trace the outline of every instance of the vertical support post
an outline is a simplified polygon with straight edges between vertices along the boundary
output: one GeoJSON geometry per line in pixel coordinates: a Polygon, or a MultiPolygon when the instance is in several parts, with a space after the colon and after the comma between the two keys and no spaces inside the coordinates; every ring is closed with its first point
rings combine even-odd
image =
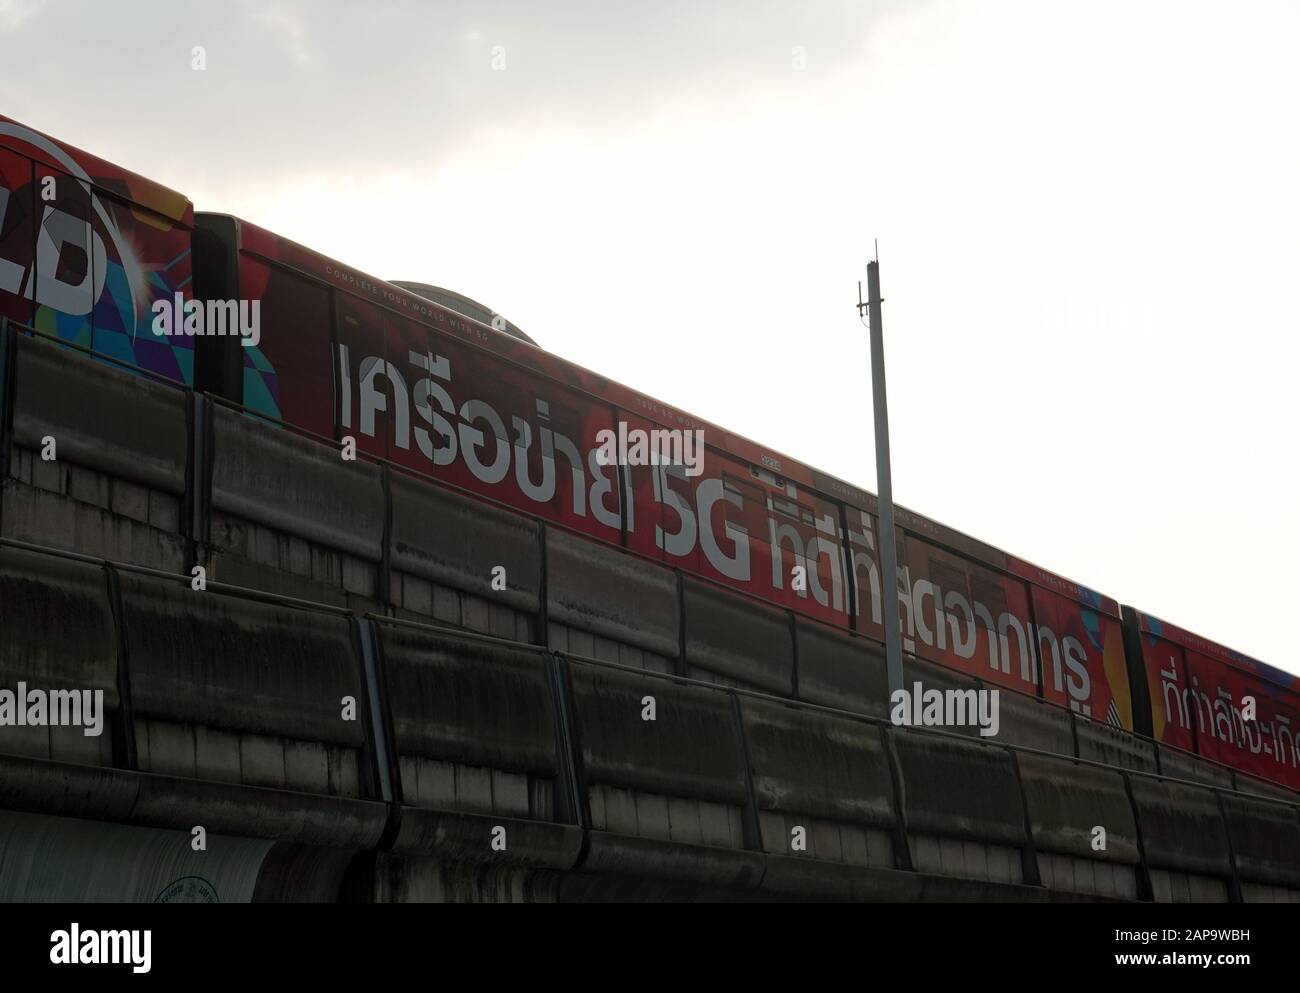
{"type": "Polygon", "coordinates": [[[897,560],[891,473],[879,269],[878,260],[867,265],[868,283],[868,310],[871,356],[879,519],[880,529],[879,537],[882,577],[882,610],[884,623],[887,673],[890,697],[903,688],[903,677],[898,599],[897,560]]]}

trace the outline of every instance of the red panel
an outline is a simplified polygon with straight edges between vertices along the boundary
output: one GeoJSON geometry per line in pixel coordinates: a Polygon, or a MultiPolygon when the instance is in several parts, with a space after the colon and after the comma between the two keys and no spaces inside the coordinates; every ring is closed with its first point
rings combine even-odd
{"type": "Polygon", "coordinates": [[[1143,660],[1152,712],[1153,739],[1190,752],[1196,751],[1190,681],[1182,648],[1172,642],[1145,632],[1142,636],[1143,660]]]}
{"type": "Polygon", "coordinates": [[[34,191],[31,161],[25,157],[0,149],[0,315],[30,325],[32,318],[32,303],[30,298],[34,245],[34,191]]]}
{"type": "MultiPolygon", "coordinates": [[[[387,360],[385,338],[385,312],[380,308],[346,294],[334,294],[335,336],[339,358],[339,438],[354,437],[359,451],[381,458],[387,458],[390,446],[395,449],[409,440],[409,391],[403,387],[399,372],[387,360]]],[[[326,343],[318,340],[310,346],[319,353],[326,343]]],[[[322,396],[315,399],[317,407],[324,407],[328,401],[322,396]]]]}
{"type": "Polygon", "coordinates": [[[1039,587],[1033,587],[1033,602],[1037,644],[1043,671],[1044,697],[1102,722],[1132,730],[1133,716],[1121,619],[1113,614],[1039,587]]]}
{"type": "Polygon", "coordinates": [[[259,304],[260,341],[255,349],[239,345],[243,353],[245,405],[272,418],[283,419],[326,438],[335,438],[332,357],[328,291],[324,287],[243,254],[239,260],[241,297],[259,304]]]}
{"type": "MultiPolygon", "coordinates": [[[[1300,696],[1288,685],[1280,685],[1259,675],[1274,670],[1144,614],[1141,619],[1143,654],[1152,706],[1155,739],[1202,755],[1252,775],[1300,789],[1300,757],[1295,736],[1300,732],[1300,696]],[[1252,663],[1249,670],[1229,658],[1252,663]]],[[[1283,677],[1289,685],[1294,677],[1283,677]]]]}
{"type": "Polygon", "coordinates": [[[1257,777],[1276,780],[1300,789],[1300,773],[1297,769],[1293,729],[1300,728],[1300,709],[1293,694],[1268,684],[1237,668],[1220,663],[1192,650],[1185,650],[1197,726],[1197,744],[1199,753],[1257,777]],[[1248,698],[1254,701],[1254,719],[1245,719],[1248,698]]]}
{"type": "Polygon", "coordinates": [[[903,602],[903,631],[905,651],[910,642],[919,656],[1029,695],[1036,695],[1038,682],[1032,644],[1032,627],[1027,584],[907,534],[900,569],[911,600],[903,602]]]}

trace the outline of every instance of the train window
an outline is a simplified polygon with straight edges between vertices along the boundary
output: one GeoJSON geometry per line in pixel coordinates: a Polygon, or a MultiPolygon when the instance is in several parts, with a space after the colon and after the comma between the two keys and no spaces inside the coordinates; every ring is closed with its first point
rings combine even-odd
{"type": "Polygon", "coordinates": [[[812,509],[793,500],[772,495],[772,508],[778,513],[791,517],[811,526],[816,526],[816,516],[812,509]]]}
{"type": "Polygon", "coordinates": [[[781,489],[785,489],[787,482],[785,478],[766,469],[750,464],[750,470],[751,476],[771,486],[781,489]]]}

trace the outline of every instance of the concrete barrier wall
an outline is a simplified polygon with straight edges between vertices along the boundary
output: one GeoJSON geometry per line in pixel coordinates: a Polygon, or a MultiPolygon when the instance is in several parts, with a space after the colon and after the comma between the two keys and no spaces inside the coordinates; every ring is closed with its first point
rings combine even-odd
{"type": "Polygon", "coordinates": [[[393,473],[390,484],[392,504],[391,559],[393,567],[415,577],[485,597],[523,611],[537,613],[542,579],[540,524],[528,518],[433,485],[429,481],[393,473]],[[505,590],[492,589],[493,568],[505,568],[505,590]]]}
{"type": "Polygon", "coordinates": [[[866,639],[840,634],[826,625],[796,619],[795,632],[798,661],[799,698],[809,702],[884,718],[888,716],[888,689],[884,647],[866,639]]]}
{"type": "Polygon", "coordinates": [[[675,573],[615,549],[550,527],[546,528],[548,613],[554,621],[670,658],[679,656],[679,615],[675,573]]]}
{"type": "MultiPolygon", "coordinates": [[[[1073,731],[1069,712],[1013,691],[999,689],[1000,726],[996,741],[1003,744],[1009,744],[1051,752],[1065,756],[1073,756],[1075,751],[1073,731]]],[[[982,688],[993,689],[987,683],[982,688]]]]}
{"type": "Polygon", "coordinates": [[[790,696],[794,693],[794,649],[789,614],[683,576],[685,631],[686,676],[790,696]]]}
{"type": "Polygon", "coordinates": [[[0,687],[16,693],[21,681],[29,690],[102,692],[103,709],[101,734],[87,736],[83,727],[59,727],[0,725],[0,752],[111,766],[113,759],[112,744],[120,706],[117,684],[117,642],[103,568],[51,556],[10,548],[0,548],[0,687]]]}
{"type": "Polygon", "coordinates": [[[592,828],[651,840],[744,848],[742,816],[747,797],[745,765],[731,701],[727,692],[678,683],[659,677],[574,663],[570,665],[574,718],[587,785],[592,828]],[[647,697],[654,697],[655,720],[643,720],[647,697]]]}
{"type": "Polygon", "coordinates": [[[358,606],[378,606],[386,511],[380,468],[370,463],[342,460],[340,450],[216,405],[211,408],[213,437],[211,542],[214,550],[211,574],[220,581],[337,604],[359,602],[358,606]]]}
{"type": "Polygon", "coordinates": [[[1233,789],[1235,781],[1233,772],[1226,768],[1212,764],[1194,755],[1166,746],[1157,746],[1161,774],[1168,777],[1233,789]]]}
{"type": "Polygon", "coordinates": [[[265,604],[212,591],[198,592],[180,583],[129,575],[122,578],[124,617],[130,649],[130,671],[140,768],[182,776],[345,796],[359,796],[359,753],[364,743],[363,710],[366,704],[348,622],[339,616],[265,604]],[[344,696],[356,700],[356,720],[344,719],[344,696]]]}
{"type": "Polygon", "coordinates": [[[8,479],[0,495],[0,520],[4,536],[178,572],[184,563],[185,545],[180,533],[187,464],[186,394],[40,338],[18,335],[14,406],[14,444],[8,479]],[[42,458],[45,437],[54,439],[53,459],[42,458]]]}
{"type": "Polygon", "coordinates": [[[18,369],[15,382],[14,445],[39,453],[45,435],[56,439],[58,462],[70,462],[121,480],[180,496],[185,490],[188,443],[185,392],[118,368],[42,338],[17,335],[18,369]]]}
{"type": "Polygon", "coordinates": [[[1154,743],[1107,724],[1076,715],[1074,721],[1078,747],[1078,757],[1122,768],[1155,773],[1157,769],[1154,743]]]}
{"type": "Polygon", "coordinates": [[[1278,799],[1288,802],[1296,802],[1300,799],[1294,792],[1279,784],[1238,773],[1229,773],[1232,783],[1237,791],[1245,793],[1278,799]]]}
{"type": "Polygon", "coordinates": [[[1016,756],[1042,883],[1050,888],[1110,898],[1138,899],[1141,856],[1136,824],[1122,773],[1064,759],[1023,753],[1016,756]],[[1095,835],[1096,828],[1104,829],[1104,836],[1095,835]],[[1095,847],[1100,839],[1105,848],[1095,847]]]}
{"type": "Polygon", "coordinates": [[[1159,902],[1222,902],[1227,900],[1232,873],[1226,829],[1214,790],[1135,776],[1131,782],[1132,796],[1143,841],[1147,865],[1150,871],[1154,899],[1159,902]]]}
{"type": "Polygon", "coordinates": [[[1300,899],[1300,809],[1291,804],[1224,793],[1221,798],[1226,825],[1245,899],[1252,902],[1292,902],[1300,899]]]}
{"type": "Polygon", "coordinates": [[[541,653],[446,637],[415,628],[378,623],[395,741],[399,758],[404,802],[411,806],[482,813],[549,821],[554,815],[554,785],[557,774],[556,737],[552,700],[541,653]]]}
{"type": "Polygon", "coordinates": [[[909,730],[889,732],[903,782],[904,818],[912,850],[913,865],[917,871],[1009,883],[1025,882],[1022,853],[1027,841],[1024,810],[1014,761],[1010,753],[996,746],[909,730]]]}
{"type": "Polygon", "coordinates": [[[891,835],[897,825],[892,779],[880,727],[871,724],[761,700],[745,699],[741,706],[751,765],[763,851],[780,855],[792,854],[792,833],[797,826],[804,829],[808,857],[828,861],[895,869],[896,862],[891,835]]]}

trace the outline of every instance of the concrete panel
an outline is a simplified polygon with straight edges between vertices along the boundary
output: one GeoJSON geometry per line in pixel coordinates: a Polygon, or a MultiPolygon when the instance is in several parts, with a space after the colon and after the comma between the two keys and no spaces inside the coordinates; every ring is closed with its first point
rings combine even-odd
{"type": "Polygon", "coordinates": [[[1077,856],[1086,860],[1135,864],[1140,861],[1135,822],[1122,775],[1116,772],[1085,765],[1069,760],[1019,753],[1017,758],[1035,844],[1039,850],[1077,856]],[[1098,825],[1106,830],[1106,849],[1099,852],[1092,848],[1092,831],[1098,825]]]}
{"type": "Polygon", "coordinates": [[[343,462],[339,449],[221,407],[213,407],[214,450],[212,508],[293,535],[373,561],[380,560],[384,523],[384,501],[379,468],[366,462],[343,462]]]}
{"type": "Polygon", "coordinates": [[[1241,879],[1274,885],[1300,886],[1300,820],[1297,807],[1288,804],[1225,793],[1221,799],[1241,879]]]}
{"type": "Polygon", "coordinates": [[[793,693],[793,642],[788,616],[783,612],[690,578],[684,578],[683,585],[686,658],[689,664],[733,680],[745,686],[789,696],[793,693]]]}
{"type": "Polygon", "coordinates": [[[1289,803],[1300,803],[1300,795],[1280,784],[1242,774],[1237,772],[1234,777],[1236,790],[1240,792],[1282,800],[1289,803]]]}
{"type": "Polygon", "coordinates": [[[1157,747],[1161,772],[1165,777],[1185,780],[1234,789],[1234,774],[1228,769],[1203,760],[1196,756],[1181,750],[1162,745],[1157,747]]]}
{"type": "Polygon", "coordinates": [[[726,693],[678,683],[653,676],[574,663],[571,667],[574,709],[588,782],[675,796],[689,796],[716,802],[744,804],[746,795],[743,759],[730,700],[726,693]],[[642,720],[643,697],[655,697],[656,721],[642,720]]]}
{"type": "Polygon", "coordinates": [[[445,636],[410,627],[380,624],[377,628],[381,640],[394,732],[399,753],[481,767],[486,804],[476,804],[482,809],[492,810],[491,769],[555,776],[556,770],[554,716],[541,653],[445,636]]]}
{"type": "Polygon", "coordinates": [[[43,545],[71,550],[82,554],[161,569],[172,572],[181,571],[185,558],[185,542],[180,536],[163,532],[154,527],[113,515],[109,510],[62,495],[34,488],[11,480],[0,495],[4,502],[3,529],[5,536],[43,545]]]}
{"type": "Polygon", "coordinates": [[[675,844],[671,842],[591,831],[589,851],[581,869],[583,873],[617,874],[633,877],[646,877],[689,882],[695,886],[723,887],[747,890],[756,887],[763,876],[764,856],[759,853],[705,846],[675,844]]]}
{"type": "Polygon", "coordinates": [[[1125,769],[1150,772],[1156,772],[1155,749],[1154,744],[1131,733],[1107,724],[1076,715],[1075,722],[1078,745],[1078,757],[1125,769]]]}
{"type": "Polygon", "coordinates": [[[418,577],[475,594],[520,610],[536,612],[541,579],[539,525],[531,519],[441,488],[429,482],[393,472],[391,479],[392,509],[391,551],[393,567],[418,577]],[[492,570],[498,565],[506,570],[506,590],[492,590],[492,570]]]}
{"type": "Polygon", "coordinates": [[[868,639],[841,634],[824,625],[798,620],[795,628],[798,653],[799,698],[810,702],[845,710],[864,713],[883,718],[888,716],[888,688],[883,647],[868,639]]]}
{"type": "Polygon", "coordinates": [[[212,551],[207,562],[208,580],[247,589],[263,591],[304,600],[317,604],[341,607],[347,606],[348,597],[338,583],[327,583],[312,578],[283,571],[275,566],[253,561],[241,555],[223,551],[212,551]]]}
{"type": "Polygon", "coordinates": [[[378,853],[364,863],[352,867],[349,874],[354,879],[353,898],[378,903],[555,903],[562,880],[569,878],[557,870],[499,863],[487,866],[470,861],[451,861],[431,857],[378,853]]]}
{"type": "Polygon", "coordinates": [[[112,820],[124,820],[136,804],[139,787],[139,777],[110,769],[60,763],[0,754],[0,808],[112,820]]]}
{"type": "Polygon", "coordinates": [[[387,821],[386,804],[338,796],[324,796],[138,773],[130,774],[139,784],[138,799],[126,820],[141,825],[189,830],[195,823],[204,825],[210,836],[215,832],[311,845],[322,845],[340,848],[370,848],[378,842],[387,821]]]}
{"type": "Polygon", "coordinates": [[[350,630],[343,617],[261,603],[214,592],[196,592],[183,583],[129,575],[122,577],[124,612],[130,645],[132,692],[137,717],[204,725],[229,731],[297,738],[360,747],[363,741],[362,720],[342,720],[342,697],[351,696],[365,706],[350,630]]]}
{"type": "Polygon", "coordinates": [[[871,724],[766,701],[742,698],[742,709],[752,768],[754,789],[759,809],[801,814],[875,826],[892,826],[895,822],[892,781],[880,729],[871,724]]]}
{"type": "MultiPolygon", "coordinates": [[[[1070,724],[1070,714],[1062,709],[1010,690],[1000,689],[999,694],[1000,729],[995,739],[998,743],[1018,745],[1068,756],[1074,755],[1074,739],[1070,724]]],[[[995,688],[988,684],[984,684],[988,688],[995,688]]]]}
{"type": "Polygon", "coordinates": [[[676,659],[679,653],[679,617],[675,577],[672,571],[608,546],[552,528],[546,528],[549,616],[558,622],[676,659]]]}
{"type": "Polygon", "coordinates": [[[891,730],[890,735],[902,772],[906,822],[909,831],[1018,846],[1025,842],[1023,807],[1015,769],[1008,751],[997,746],[964,741],[957,738],[915,731],[891,730]]]}
{"type": "Polygon", "coordinates": [[[1211,789],[1185,785],[1143,777],[1133,777],[1131,784],[1133,797],[1149,866],[1228,878],[1230,871],[1227,835],[1214,793],[1211,789]]]}
{"type": "Polygon", "coordinates": [[[43,436],[55,436],[59,461],[79,464],[114,476],[179,495],[184,492],[188,442],[185,393],[140,375],[130,373],[39,338],[19,335],[14,417],[15,444],[38,450],[43,436]]]}
{"type": "Polygon", "coordinates": [[[565,869],[571,868],[576,862],[582,842],[582,831],[575,826],[545,823],[502,816],[412,809],[404,809],[400,830],[392,848],[393,853],[410,855],[421,854],[489,864],[506,864],[565,869]],[[493,829],[504,828],[504,849],[493,848],[493,829]]]}
{"type": "MultiPolygon", "coordinates": [[[[119,703],[116,685],[117,641],[107,593],[107,583],[103,568],[54,556],[5,547],[0,550],[0,685],[13,690],[17,681],[26,681],[29,688],[103,690],[105,710],[116,711],[119,703]]],[[[3,748],[5,729],[0,727],[0,748],[3,748]]]]}

